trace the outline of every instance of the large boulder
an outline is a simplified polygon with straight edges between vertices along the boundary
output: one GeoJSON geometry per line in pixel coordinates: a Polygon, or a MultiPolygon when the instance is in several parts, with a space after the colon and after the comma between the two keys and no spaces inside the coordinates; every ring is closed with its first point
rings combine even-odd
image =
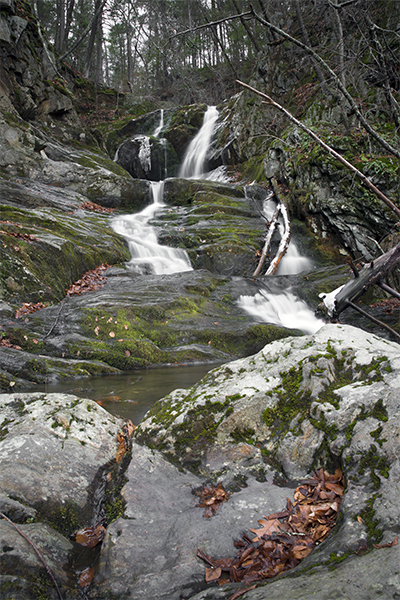
{"type": "Polygon", "coordinates": [[[233,362],[211,372],[190,390],[177,390],[156,404],[137,429],[136,441],[147,444],[141,448],[134,443],[132,461],[126,473],[128,481],[122,491],[126,503],[124,515],[109,526],[103,547],[100,568],[91,598],[102,599],[114,595],[138,600],[148,593],[155,599],[228,600],[238,586],[206,587],[203,578],[204,565],[195,557],[198,547],[214,558],[236,555],[232,542],[264,515],[283,509],[297,482],[321,465],[331,471],[340,465],[347,485],[338,523],[333,534],[291,572],[246,593],[251,600],[312,596],[320,600],[329,598],[384,599],[395,598],[399,591],[399,546],[379,547],[397,541],[399,511],[396,499],[399,488],[399,395],[400,359],[397,345],[348,326],[328,325],[315,335],[275,341],[254,356],[233,362]],[[211,519],[204,519],[194,492],[209,480],[222,483],[232,494],[211,519]],[[165,463],[162,454],[176,465],[165,463]]]}
{"type": "MultiPolygon", "coordinates": [[[[118,445],[117,435],[122,423],[92,401],[65,394],[37,394],[0,394],[0,456],[2,467],[0,477],[0,511],[11,521],[18,523],[17,527],[38,549],[62,590],[64,599],[76,597],[79,573],[79,556],[83,550],[68,539],[75,530],[92,525],[102,519],[107,512],[104,500],[106,475],[110,481],[118,445]]],[[[1,556],[0,563],[1,599],[35,600],[39,597],[55,598],[55,588],[42,562],[32,548],[10,522],[3,519],[0,523],[1,556]]]]}

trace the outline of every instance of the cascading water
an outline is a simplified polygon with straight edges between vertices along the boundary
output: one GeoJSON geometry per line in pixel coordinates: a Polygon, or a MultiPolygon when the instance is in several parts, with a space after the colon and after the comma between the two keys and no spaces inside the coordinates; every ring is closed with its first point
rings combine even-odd
{"type": "Polygon", "coordinates": [[[156,128],[153,135],[154,137],[158,137],[164,127],[164,109],[161,109],[160,112],[160,122],[158,126],[156,128]]]}
{"type": "Polygon", "coordinates": [[[128,264],[128,268],[142,274],[150,273],[159,274],[168,274],[192,270],[190,260],[185,250],[166,246],[158,244],[156,230],[149,223],[154,214],[165,206],[162,200],[163,196],[164,181],[151,182],[151,189],[154,202],[139,213],[131,215],[126,215],[113,219],[111,224],[114,230],[126,238],[132,258],[128,264]]]}
{"type": "Polygon", "coordinates": [[[295,295],[288,291],[281,293],[272,293],[262,290],[253,296],[240,296],[238,303],[243,310],[254,317],[261,322],[273,324],[291,329],[298,329],[308,334],[316,333],[323,325],[323,321],[317,319],[306,303],[298,299],[295,295]]]}
{"type": "MultiPolygon", "coordinates": [[[[297,329],[309,334],[314,333],[322,327],[324,322],[316,318],[314,314],[305,303],[288,290],[276,292],[261,290],[256,294],[252,296],[240,296],[238,303],[243,310],[261,322],[266,322],[288,328],[297,329]]],[[[289,247],[281,261],[276,274],[277,276],[294,275],[310,270],[313,262],[300,254],[294,241],[290,241],[289,247]]],[[[271,220],[276,207],[271,195],[264,200],[263,213],[267,220],[271,220]]]]}
{"type": "MultiPolygon", "coordinates": [[[[132,257],[128,264],[129,268],[140,273],[166,274],[192,270],[189,258],[185,250],[158,245],[156,230],[149,223],[157,211],[162,210],[164,181],[150,183],[154,202],[137,214],[114,218],[112,222],[113,229],[127,239],[132,257]]],[[[275,292],[263,290],[251,296],[240,296],[238,303],[241,308],[260,322],[265,322],[310,333],[317,331],[323,324],[306,305],[288,290],[275,292]]],[[[221,168],[211,173],[204,173],[204,165],[218,116],[217,107],[209,107],[204,116],[203,125],[189,146],[178,176],[188,178],[204,178],[221,181],[227,180],[221,168]]],[[[311,268],[311,260],[301,256],[294,242],[292,241],[285,256],[282,260],[276,275],[297,274],[311,268]]],[[[150,152],[150,139],[143,136],[140,157],[143,168],[149,168],[150,152]]],[[[273,200],[269,196],[264,203],[263,212],[266,218],[270,219],[275,209],[273,200]]],[[[159,136],[164,126],[164,114],[161,110],[160,123],[154,132],[154,137],[159,136]]]]}
{"type": "Polygon", "coordinates": [[[197,134],[190,143],[185,156],[179,173],[179,177],[186,178],[200,178],[203,174],[204,165],[207,151],[209,149],[212,136],[219,113],[215,106],[209,106],[204,116],[203,125],[197,134]]]}

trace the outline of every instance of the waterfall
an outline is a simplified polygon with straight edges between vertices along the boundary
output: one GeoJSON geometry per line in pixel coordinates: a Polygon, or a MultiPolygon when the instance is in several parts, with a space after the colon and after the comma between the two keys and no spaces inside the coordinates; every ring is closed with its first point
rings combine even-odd
{"type": "Polygon", "coordinates": [[[160,112],[160,122],[158,126],[156,128],[153,134],[154,137],[158,137],[162,130],[164,126],[164,109],[161,109],[160,112]]]}
{"type": "Polygon", "coordinates": [[[127,265],[129,269],[141,274],[168,274],[192,270],[190,260],[186,251],[182,249],[158,245],[156,229],[148,223],[164,205],[163,198],[164,181],[150,183],[153,203],[145,208],[139,213],[121,216],[114,218],[111,223],[113,229],[127,240],[129,249],[132,257],[127,265]]]}
{"type": "Polygon", "coordinates": [[[188,178],[199,178],[203,173],[204,165],[207,151],[209,148],[216,121],[219,113],[215,106],[209,106],[204,116],[203,125],[195,137],[190,143],[185,156],[179,173],[179,177],[188,178]]]}
{"type": "Polygon", "coordinates": [[[256,318],[259,322],[269,323],[292,329],[298,329],[307,334],[311,334],[317,331],[323,326],[324,322],[316,318],[313,311],[302,301],[288,291],[281,293],[270,293],[262,290],[253,296],[240,296],[238,304],[244,311],[256,318]]]}

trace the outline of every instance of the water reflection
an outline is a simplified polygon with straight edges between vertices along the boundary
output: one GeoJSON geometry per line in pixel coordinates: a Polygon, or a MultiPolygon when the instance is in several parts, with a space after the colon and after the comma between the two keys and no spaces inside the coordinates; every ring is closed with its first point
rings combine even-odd
{"type": "Polygon", "coordinates": [[[63,393],[70,393],[82,398],[89,398],[97,402],[109,412],[125,420],[130,419],[136,424],[140,422],[145,414],[155,402],[177,388],[189,388],[202,378],[206,373],[218,365],[208,363],[191,366],[179,367],[167,367],[131,372],[118,375],[92,377],[60,383],[35,386],[34,391],[39,391],[63,393]]]}

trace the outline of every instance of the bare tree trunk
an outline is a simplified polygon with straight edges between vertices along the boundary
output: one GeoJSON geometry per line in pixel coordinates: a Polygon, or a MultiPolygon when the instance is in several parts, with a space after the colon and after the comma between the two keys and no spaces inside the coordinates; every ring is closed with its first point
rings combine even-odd
{"type": "Polygon", "coordinates": [[[55,40],[55,48],[56,52],[61,52],[64,44],[65,36],[65,0],[57,0],[56,7],[57,22],[55,40]]]}
{"type": "MultiPolygon", "coordinates": [[[[310,41],[301,13],[301,8],[300,10],[299,0],[294,0],[295,4],[296,14],[302,33],[303,38],[305,43],[308,47],[312,47],[310,41]]],[[[325,79],[321,70],[319,66],[313,56],[311,59],[315,73],[319,82],[320,82],[322,88],[325,93],[329,92],[325,79]]]]}

